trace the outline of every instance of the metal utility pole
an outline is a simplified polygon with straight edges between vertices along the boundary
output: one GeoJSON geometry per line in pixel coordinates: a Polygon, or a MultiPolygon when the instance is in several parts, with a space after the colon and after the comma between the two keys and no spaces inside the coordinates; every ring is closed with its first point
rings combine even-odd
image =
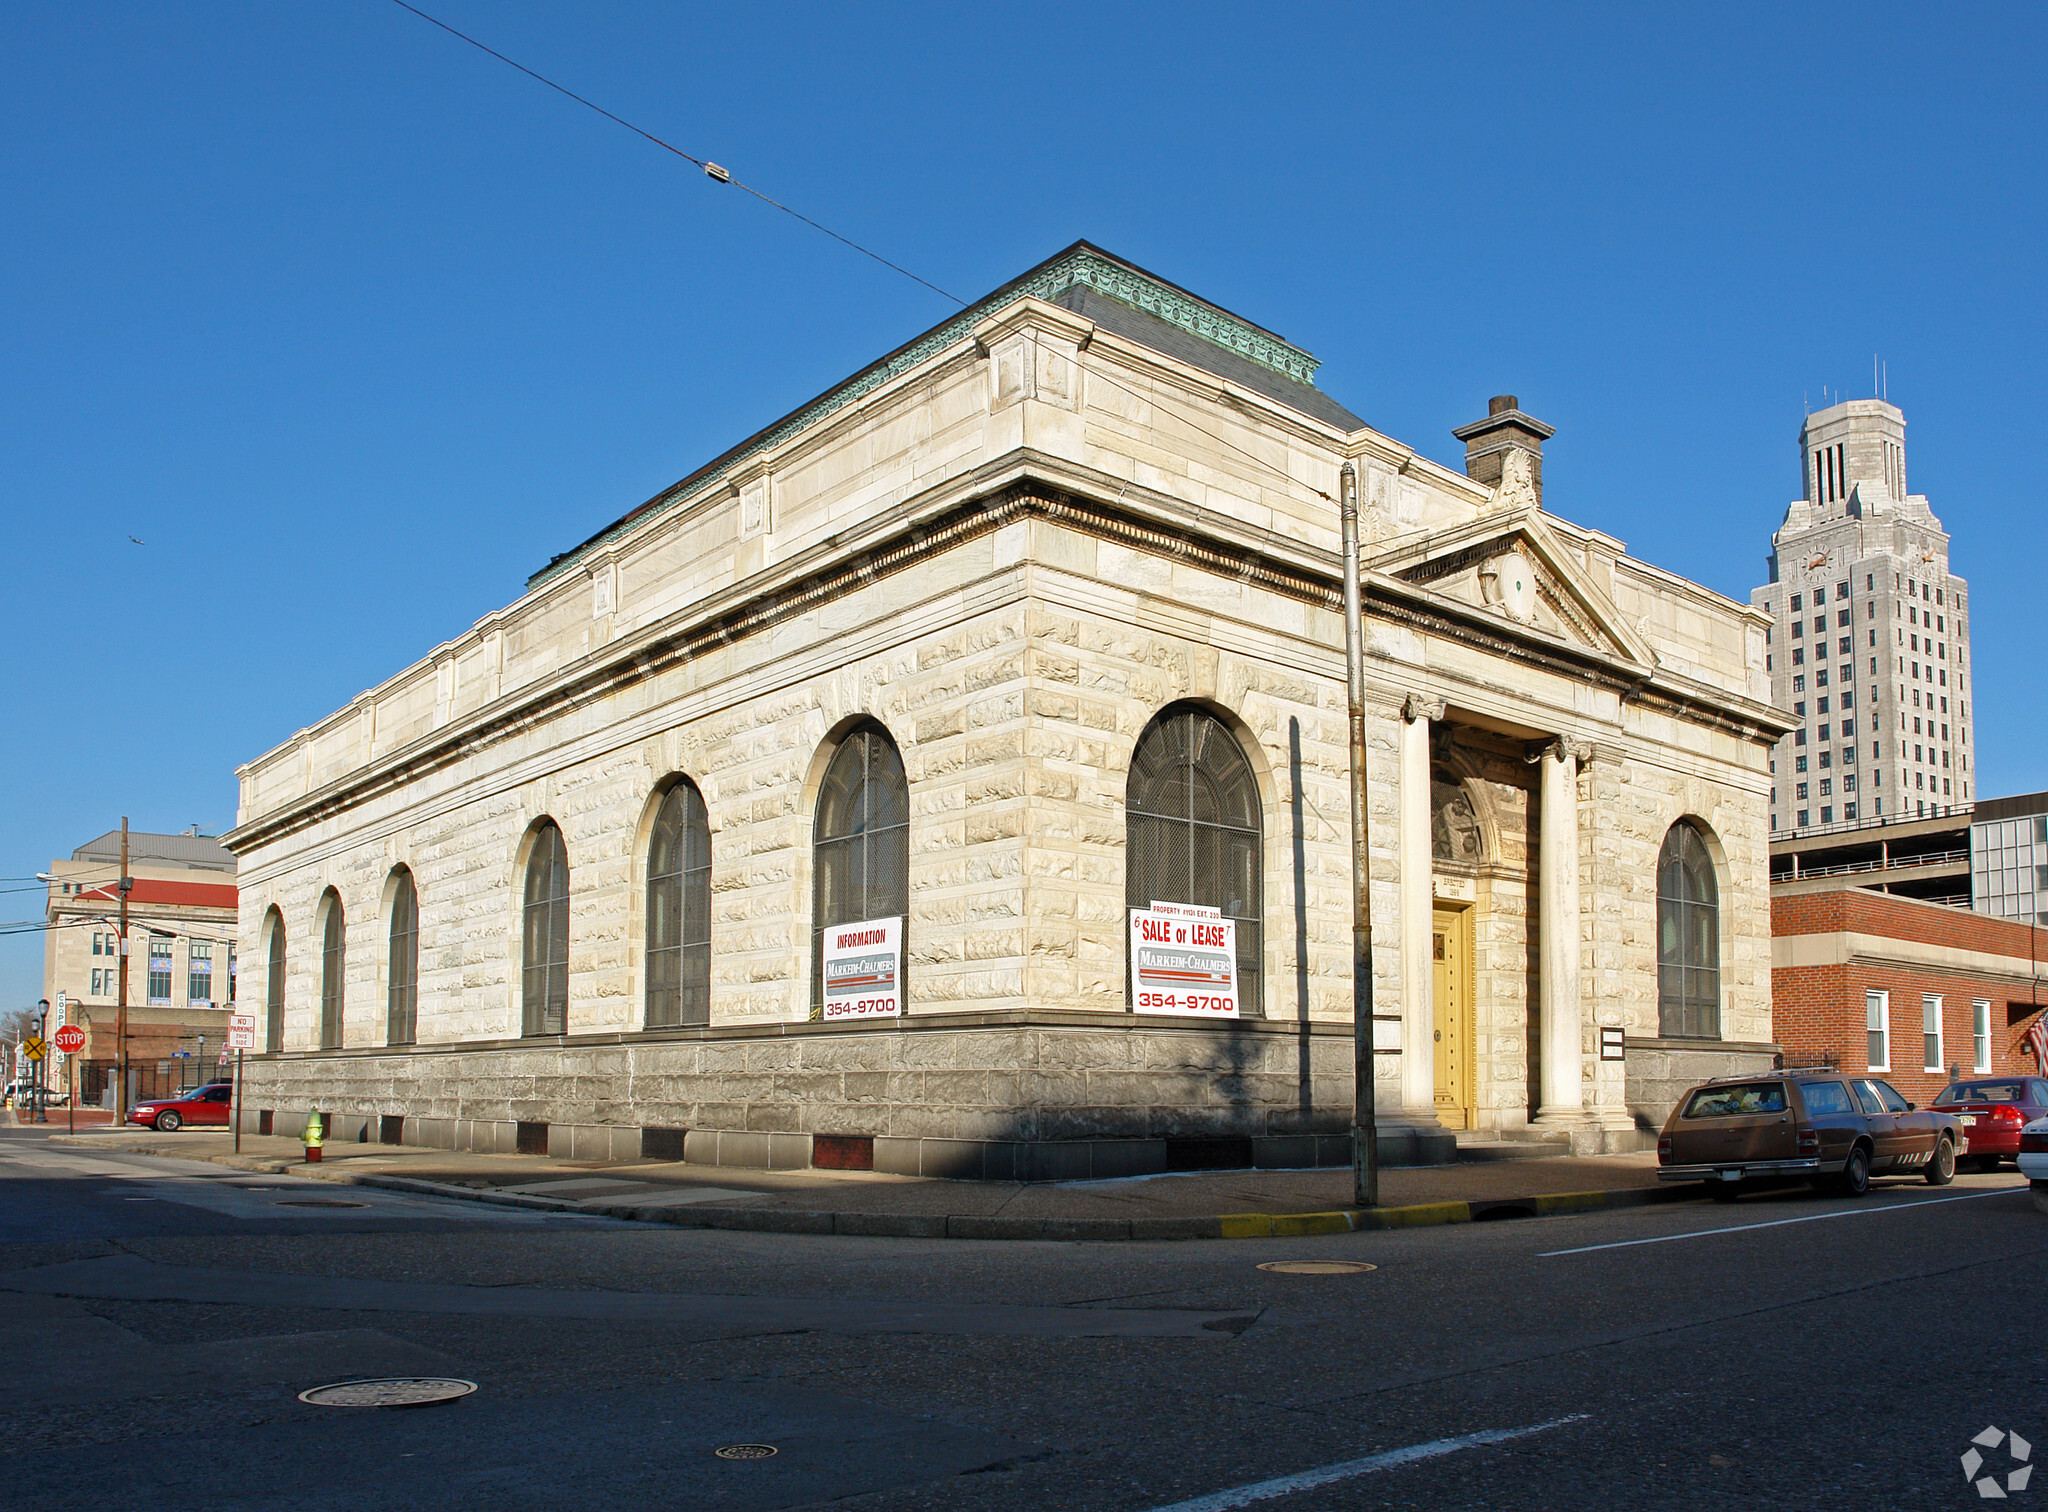
{"type": "Polygon", "coordinates": [[[1366,824],[1367,794],[1364,664],[1355,467],[1347,462],[1341,472],[1340,507],[1347,678],[1353,869],[1353,930],[1354,1103],[1352,1135],[1355,1206],[1377,1208],[1379,1166],[1374,1098],[1374,1057],[1369,852],[1366,824]]]}
{"type": "Polygon", "coordinates": [[[129,871],[129,819],[123,815],[121,822],[121,849],[119,882],[119,951],[116,1041],[118,1085],[114,1105],[112,1124],[117,1130],[125,1126],[128,1091],[128,1004],[130,959],[129,936],[129,897],[131,886],[129,871]]]}

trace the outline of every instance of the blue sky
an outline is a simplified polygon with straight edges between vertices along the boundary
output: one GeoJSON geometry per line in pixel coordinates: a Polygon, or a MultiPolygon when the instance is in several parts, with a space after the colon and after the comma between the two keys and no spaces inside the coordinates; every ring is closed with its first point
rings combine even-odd
{"type": "MultiPolygon", "coordinates": [[[[1869,394],[1874,353],[1907,417],[1911,486],[1930,495],[1974,591],[1980,791],[2048,789],[2036,727],[2042,544],[2044,16],[2038,8],[1071,5],[706,7],[430,1],[424,8],[969,299],[1083,236],[1297,341],[1324,359],[1320,385],[1378,428],[1455,466],[1451,430],[1505,391],[1559,429],[1545,456],[1548,506],[1625,539],[1634,554],[1745,599],[1797,480],[1801,406],[1869,394]]],[[[517,595],[528,572],[696,465],[948,313],[939,298],[663,153],[381,0],[133,5],[22,2],[0,9],[0,468],[6,646],[0,876],[25,878],[127,814],[139,829],[230,826],[235,768],[517,595]]],[[[0,1007],[38,995],[41,942],[0,938],[0,1007]]]]}

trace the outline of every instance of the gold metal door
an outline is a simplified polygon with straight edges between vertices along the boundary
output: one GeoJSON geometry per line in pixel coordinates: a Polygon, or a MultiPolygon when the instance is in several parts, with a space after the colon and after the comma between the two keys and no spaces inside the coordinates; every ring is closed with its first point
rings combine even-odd
{"type": "Polygon", "coordinates": [[[1471,1129],[1475,1110],[1473,1025],[1471,984],[1470,909],[1435,909],[1432,942],[1433,959],[1435,1111],[1444,1128],[1471,1129]]]}

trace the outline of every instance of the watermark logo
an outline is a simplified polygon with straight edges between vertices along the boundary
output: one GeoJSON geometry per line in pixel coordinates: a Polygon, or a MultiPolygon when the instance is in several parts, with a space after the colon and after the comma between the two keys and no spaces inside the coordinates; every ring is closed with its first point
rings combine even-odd
{"type": "Polygon", "coordinates": [[[2008,1495],[2027,1489],[2033,1467],[2029,1462],[2032,1445],[2018,1434],[1988,1426],[1971,1440],[1972,1447],[1963,1454],[1960,1461],[1965,1477],[1975,1488],[1981,1499],[2007,1499],[2008,1495]],[[1996,1472],[1983,1474],[1987,1467],[1987,1454],[1996,1452],[2001,1445],[2005,1445],[2006,1457],[2017,1467],[2006,1473],[2002,1484],[1996,1472]]]}

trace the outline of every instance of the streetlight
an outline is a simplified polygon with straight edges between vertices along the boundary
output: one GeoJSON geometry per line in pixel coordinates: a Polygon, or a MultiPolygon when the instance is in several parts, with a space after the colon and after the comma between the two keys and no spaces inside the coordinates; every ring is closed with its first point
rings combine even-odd
{"type": "Polygon", "coordinates": [[[42,1039],[50,1008],[49,999],[40,999],[37,1021],[37,1039],[44,1042],[44,1054],[35,1061],[35,1071],[37,1115],[36,1122],[47,1123],[47,1042],[42,1039]]]}

